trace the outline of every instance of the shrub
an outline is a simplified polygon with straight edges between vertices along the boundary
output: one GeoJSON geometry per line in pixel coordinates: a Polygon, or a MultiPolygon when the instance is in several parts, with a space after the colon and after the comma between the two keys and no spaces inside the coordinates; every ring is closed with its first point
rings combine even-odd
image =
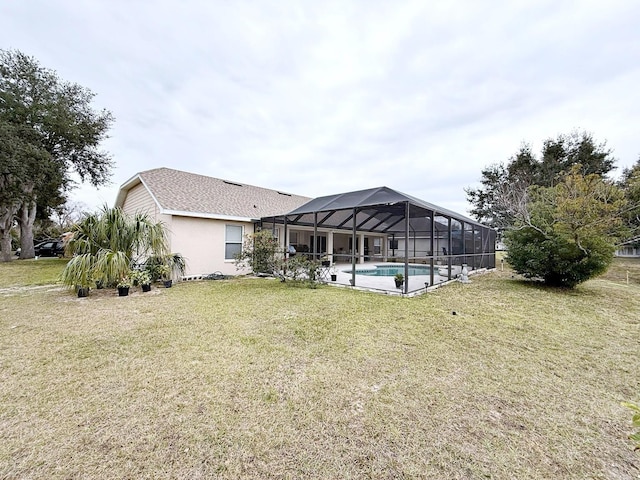
{"type": "Polygon", "coordinates": [[[321,262],[309,258],[303,255],[298,254],[284,262],[281,274],[283,281],[290,281],[296,283],[306,284],[311,288],[315,288],[319,280],[318,275],[318,271],[321,266],[321,262]]]}
{"type": "Polygon", "coordinates": [[[282,251],[279,246],[278,242],[269,230],[261,230],[261,231],[246,235],[241,252],[235,256],[235,261],[237,269],[249,268],[255,273],[259,273],[274,274],[278,269],[284,256],[282,251]]]}

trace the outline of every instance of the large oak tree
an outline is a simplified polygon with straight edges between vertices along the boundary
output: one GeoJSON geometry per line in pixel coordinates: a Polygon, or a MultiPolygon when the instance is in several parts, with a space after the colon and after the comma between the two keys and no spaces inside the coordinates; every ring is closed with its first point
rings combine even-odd
{"type": "Polygon", "coordinates": [[[64,203],[66,194],[73,186],[72,173],[76,173],[82,182],[87,181],[96,186],[104,184],[108,181],[112,166],[111,157],[99,147],[113,121],[112,114],[106,110],[93,109],[91,103],[95,95],[87,88],[60,79],[55,71],[42,67],[35,59],[15,50],[0,50],[0,228],[2,260],[10,260],[10,230],[16,220],[19,224],[21,236],[21,258],[33,258],[33,225],[38,212],[46,212],[64,203]]]}

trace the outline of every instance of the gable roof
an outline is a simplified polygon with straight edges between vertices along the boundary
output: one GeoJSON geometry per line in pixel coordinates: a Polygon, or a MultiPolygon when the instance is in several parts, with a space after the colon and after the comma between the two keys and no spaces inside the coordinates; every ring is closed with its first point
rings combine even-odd
{"type": "Polygon", "coordinates": [[[292,210],[309,201],[311,198],[249,185],[163,167],[138,173],[121,186],[116,201],[116,206],[122,206],[128,191],[137,185],[142,183],[152,197],[162,214],[166,214],[197,217],[235,219],[245,221],[259,219],[266,216],[281,214],[292,210]]]}

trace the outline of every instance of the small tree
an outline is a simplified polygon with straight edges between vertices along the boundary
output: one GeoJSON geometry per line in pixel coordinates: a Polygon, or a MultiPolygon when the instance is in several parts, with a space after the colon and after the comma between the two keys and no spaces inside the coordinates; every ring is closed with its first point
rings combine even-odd
{"type": "Polygon", "coordinates": [[[621,214],[626,204],[623,193],[619,188],[596,174],[584,176],[580,174],[581,165],[575,165],[559,184],[553,187],[532,187],[528,189],[528,200],[524,209],[519,213],[515,227],[505,234],[508,251],[507,261],[513,266],[514,270],[528,278],[539,278],[549,285],[573,288],[580,283],[605,272],[612,261],[616,242],[623,231],[623,219],[621,214]]]}
{"type": "Polygon", "coordinates": [[[280,248],[277,240],[268,229],[246,235],[241,252],[235,256],[235,261],[237,269],[249,268],[255,273],[261,273],[272,274],[279,270],[283,255],[282,249],[280,248]]]}
{"type": "Polygon", "coordinates": [[[122,278],[128,276],[132,268],[151,257],[173,261],[171,268],[184,267],[184,263],[176,266],[175,257],[179,254],[168,254],[165,226],[160,222],[155,222],[145,214],[139,213],[133,216],[126,215],[120,208],[109,208],[105,206],[101,212],[88,215],[73,228],[73,237],[66,249],[73,257],[62,272],[62,282],[69,287],[77,286],[89,287],[92,282],[99,282],[105,285],[113,285],[122,278]]]}

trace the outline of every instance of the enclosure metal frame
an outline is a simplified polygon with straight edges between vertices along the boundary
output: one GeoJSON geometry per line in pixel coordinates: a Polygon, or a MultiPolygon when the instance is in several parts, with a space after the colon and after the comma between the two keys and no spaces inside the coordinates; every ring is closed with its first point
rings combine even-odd
{"type": "MultiPolygon", "coordinates": [[[[291,227],[305,227],[313,231],[313,241],[308,254],[317,261],[322,252],[318,252],[318,231],[336,231],[351,232],[351,244],[352,286],[356,286],[356,263],[365,252],[356,253],[357,234],[372,233],[382,235],[386,240],[384,247],[388,253],[388,240],[404,240],[404,283],[402,293],[409,294],[409,264],[414,263],[427,263],[430,267],[430,285],[434,285],[434,267],[436,259],[445,261],[449,279],[452,279],[452,266],[466,264],[472,270],[480,268],[495,268],[495,244],[496,232],[491,228],[459,214],[385,187],[365,190],[317,198],[286,214],[262,218],[259,223],[261,228],[271,225],[274,230],[277,225],[283,225],[285,247],[288,243],[291,227]],[[417,239],[428,236],[430,248],[427,255],[411,256],[410,245],[412,242],[415,255],[417,239]],[[446,251],[439,254],[435,252],[436,234],[446,234],[446,251]],[[452,223],[459,222],[459,244],[454,247],[452,223]]],[[[330,252],[331,258],[336,253],[330,252]]]]}

